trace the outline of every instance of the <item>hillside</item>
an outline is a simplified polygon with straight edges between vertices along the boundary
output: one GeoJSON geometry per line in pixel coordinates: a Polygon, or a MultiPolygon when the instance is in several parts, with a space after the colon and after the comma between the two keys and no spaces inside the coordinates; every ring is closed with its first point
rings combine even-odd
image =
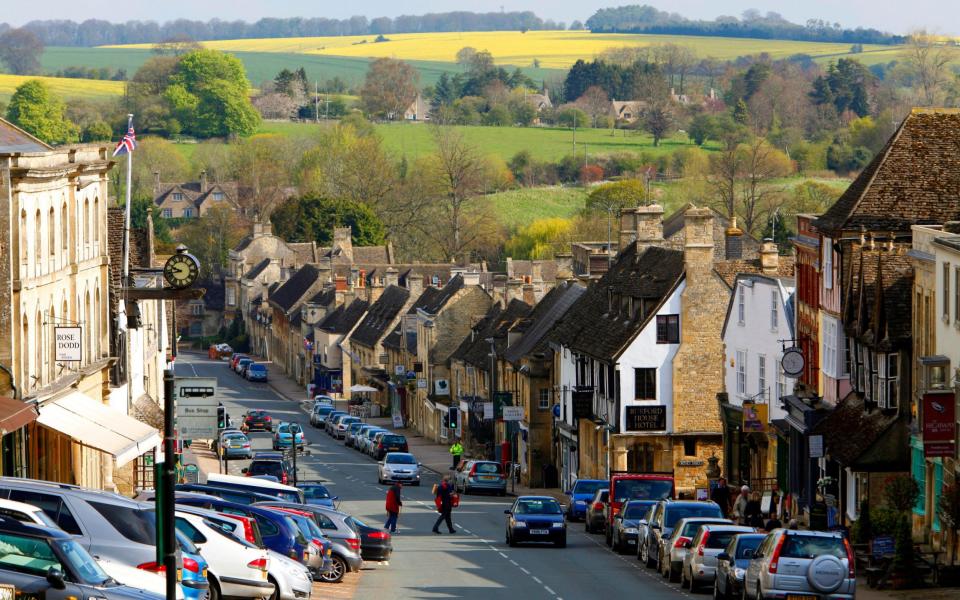
{"type": "Polygon", "coordinates": [[[7,101],[14,92],[17,87],[26,81],[33,79],[39,79],[48,85],[53,93],[65,99],[100,99],[121,96],[124,92],[124,82],[49,77],[24,76],[5,74],[0,74],[0,100],[7,101]]]}

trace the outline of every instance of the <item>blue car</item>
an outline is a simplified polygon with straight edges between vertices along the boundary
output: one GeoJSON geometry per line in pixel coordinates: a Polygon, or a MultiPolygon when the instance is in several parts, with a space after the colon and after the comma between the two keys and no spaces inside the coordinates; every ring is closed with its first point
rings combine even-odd
{"type": "Polygon", "coordinates": [[[246,374],[247,379],[252,382],[268,382],[268,370],[265,365],[257,363],[252,363],[247,367],[246,374]]]}
{"type": "Polygon", "coordinates": [[[303,432],[298,424],[285,422],[281,422],[277,427],[274,433],[273,440],[273,450],[279,450],[291,447],[295,434],[296,440],[296,444],[298,448],[303,448],[304,444],[303,432]]]}
{"type": "Polygon", "coordinates": [[[715,588],[715,598],[741,598],[742,590],[745,572],[749,565],[754,553],[766,537],[766,534],[743,533],[735,536],[724,550],[717,558],[717,568],[714,582],[715,588]]]}
{"type": "Polygon", "coordinates": [[[504,511],[507,516],[506,531],[506,541],[509,546],[513,547],[522,542],[551,542],[556,546],[562,548],[566,546],[567,539],[566,532],[566,524],[561,506],[554,498],[546,496],[519,496],[509,510],[504,511]]]}
{"type": "Polygon", "coordinates": [[[326,507],[333,509],[337,508],[339,498],[331,495],[327,487],[320,483],[310,483],[298,482],[298,486],[304,495],[305,503],[308,504],[326,507]]]}
{"type": "Polygon", "coordinates": [[[178,530],[176,534],[182,557],[182,574],[181,585],[184,595],[184,600],[203,600],[207,598],[209,588],[208,573],[208,564],[200,554],[199,549],[185,536],[178,530]]]}
{"type": "Polygon", "coordinates": [[[565,493],[571,497],[567,510],[567,518],[572,521],[585,519],[587,507],[597,490],[606,488],[610,483],[605,480],[599,480],[583,479],[576,482],[571,490],[565,493]]]}

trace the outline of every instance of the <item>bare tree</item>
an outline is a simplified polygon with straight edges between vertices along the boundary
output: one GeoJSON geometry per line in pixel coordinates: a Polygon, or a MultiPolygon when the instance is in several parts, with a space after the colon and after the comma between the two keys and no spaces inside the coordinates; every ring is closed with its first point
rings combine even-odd
{"type": "Polygon", "coordinates": [[[202,45],[185,34],[180,36],[175,36],[166,40],[154,44],[152,51],[154,54],[164,56],[180,56],[196,50],[202,49],[202,45]]]}
{"type": "Polygon", "coordinates": [[[578,100],[574,103],[591,117],[593,127],[597,127],[597,122],[599,118],[609,114],[611,109],[611,104],[607,93],[599,86],[590,86],[578,100]]]}
{"type": "Polygon", "coordinates": [[[737,216],[747,231],[754,233],[775,207],[784,201],[783,190],[773,184],[775,179],[789,174],[792,170],[792,164],[786,156],[759,136],[739,145],[730,145],[710,157],[710,173],[708,181],[714,192],[715,202],[729,218],[737,216]]]}
{"type": "Polygon", "coordinates": [[[38,73],[41,67],[40,60],[44,47],[42,40],[32,32],[26,29],[11,29],[0,35],[0,59],[13,74],[31,74],[38,73]]]}
{"type": "Polygon", "coordinates": [[[658,147],[661,140],[672,132],[675,126],[675,120],[673,110],[669,101],[660,100],[645,109],[641,123],[644,129],[653,136],[654,147],[658,147]]]}
{"type": "Polygon", "coordinates": [[[937,104],[950,75],[949,63],[956,57],[956,48],[938,41],[935,36],[924,30],[918,30],[910,34],[905,53],[905,60],[920,86],[922,93],[922,101],[927,106],[933,106],[937,104]]]}
{"type": "Polygon", "coordinates": [[[374,115],[389,119],[402,119],[406,110],[416,98],[418,91],[419,73],[408,64],[402,61],[388,58],[382,58],[371,63],[363,86],[360,94],[363,105],[368,115],[374,115]]]}

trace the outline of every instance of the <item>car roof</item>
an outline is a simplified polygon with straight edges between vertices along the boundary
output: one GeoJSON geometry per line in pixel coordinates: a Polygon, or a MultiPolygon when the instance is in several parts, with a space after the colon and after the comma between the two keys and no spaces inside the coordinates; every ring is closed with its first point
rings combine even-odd
{"type": "Polygon", "coordinates": [[[736,531],[744,533],[753,533],[757,530],[754,528],[733,523],[710,523],[703,525],[703,528],[711,531],[715,531],[719,532],[724,531],[736,531]]]}
{"type": "Polygon", "coordinates": [[[555,498],[551,496],[531,495],[526,495],[517,497],[516,501],[527,500],[551,501],[558,502],[555,498]]]}
{"type": "Polygon", "coordinates": [[[84,488],[70,484],[64,484],[46,481],[12,477],[0,477],[0,487],[14,487],[21,489],[44,491],[67,494],[82,499],[140,508],[139,503],[127,497],[109,491],[84,488]]]}
{"type": "Polygon", "coordinates": [[[608,483],[608,480],[604,479],[579,479],[575,482],[574,486],[575,485],[582,482],[587,483],[608,483]]]}
{"type": "Polygon", "coordinates": [[[208,484],[213,485],[220,483],[240,485],[267,490],[277,490],[295,492],[299,491],[296,487],[253,477],[247,477],[225,474],[209,473],[207,477],[208,484]]]}
{"type": "Polygon", "coordinates": [[[253,460],[279,460],[284,458],[283,453],[275,451],[259,451],[254,453],[253,460]]]}
{"type": "Polygon", "coordinates": [[[791,530],[784,528],[773,529],[770,533],[777,534],[782,533],[786,535],[800,535],[827,538],[843,538],[843,533],[838,531],[827,531],[805,530],[791,530]]]}
{"type": "Polygon", "coordinates": [[[714,501],[680,500],[664,499],[659,501],[668,506],[672,507],[677,506],[681,507],[700,506],[711,505],[718,506],[714,501]]]}
{"type": "Polygon", "coordinates": [[[72,539],[71,535],[58,528],[50,528],[30,523],[24,523],[12,518],[0,517],[0,532],[37,536],[49,537],[60,539],[72,539]]]}
{"type": "Polygon", "coordinates": [[[250,506],[262,508],[267,508],[271,507],[278,508],[289,508],[297,510],[312,512],[322,512],[327,515],[334,515],[341,518],[346,518],[352,515],[326,506],[313,504],[299,504],[290,502],[278,501],[266,501],[264,502],[257,502],[250,506]]]}

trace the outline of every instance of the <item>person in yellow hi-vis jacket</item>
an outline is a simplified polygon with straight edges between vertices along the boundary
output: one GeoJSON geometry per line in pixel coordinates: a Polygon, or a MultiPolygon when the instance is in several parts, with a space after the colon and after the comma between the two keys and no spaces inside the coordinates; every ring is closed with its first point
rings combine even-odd
{"type": "Polygon", "coordinates": [[[456,441],[450,446],[449,451],[452,456],[452,468],[455,470],[458,466],[460,462],[463,452],[463,448],[459,441],[456,441]]]}

